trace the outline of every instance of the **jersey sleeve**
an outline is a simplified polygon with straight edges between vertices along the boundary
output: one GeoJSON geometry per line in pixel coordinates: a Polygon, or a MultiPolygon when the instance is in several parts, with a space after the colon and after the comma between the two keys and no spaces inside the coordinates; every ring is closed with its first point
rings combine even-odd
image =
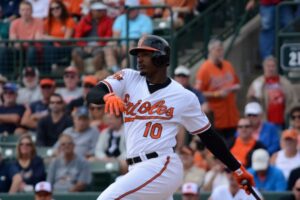
{"type": "Polygon", "coordinates": [[[186,107],[182,113],[181,122],[184,127],[192,134],[194,135],[199,134],[207,130],[211,127],[211,125],[206,115],[202,112],[200,103],[195,95],[190,95],[189,98],[190,100],[189,104],[186,105],[186,107]]]}
{"type": "Polygon", "coordinates": [[[105,84],[109,90],[109,92],[113,92],[117,95],[121,97],[123,94],[125,90],[127,82],[131,80],[134,72],[132,71],[134,70],[124,69],[106,78],[105,80],[101,81],[101,82],[105,84]]]}

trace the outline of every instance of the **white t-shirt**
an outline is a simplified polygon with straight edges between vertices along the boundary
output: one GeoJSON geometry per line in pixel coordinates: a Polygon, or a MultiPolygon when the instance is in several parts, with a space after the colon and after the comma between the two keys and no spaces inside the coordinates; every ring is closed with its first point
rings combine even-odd
{"type": "Polygon", "coordinates": [[[57,91],[56,92],[62,96],[66,104],[67,102],[67,105],[71,101],[80,97],[83,95],[83,92],[81,88],[77,87],[77,88],[73,90],[69,90],[66,88],[61,88],[57,89],[57,91]]]}
{"type": "Polygon", "coordinates": [[[152,93],[149,92],[146,80],[146,78],[137,71],[129,69],[125,69],[101,81],[109,88],[110,92],[114,92],[123,99],[126,105],[126,109],[123,114],[125,130],[127,157],[133,157],[137,156],[141,153],[148,153],[156,151],[163,151],[172,148],[176,145],[176,136],[178,131],[178,127],[181,123],[191,134],[199,134],[208,129],[211,125],[206,116],[201,110],[201,106],[196,96],[191,91],[187,90],[174,80],[167,86],[152,93]]]}
{"type": "MultiPolygon", "coordinates": [[[[217,187],[213,190],[211,196],[211,200],[256,200],[254,196],[252,194],[250,195],[246,194],[246,193],[243,189],[239,189],[239,190],[233,197],[229,190],[229,186],[223,186],[225,185],[217,187]]],[[[259,195],[258,196],[262,197],[262,196],[254,187],[255,192],[259,195]]]]}

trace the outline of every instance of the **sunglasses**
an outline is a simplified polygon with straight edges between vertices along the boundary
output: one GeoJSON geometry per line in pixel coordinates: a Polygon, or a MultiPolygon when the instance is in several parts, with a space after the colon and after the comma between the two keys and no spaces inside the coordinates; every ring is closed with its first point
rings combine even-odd
{"type": "Polygon", "coordinates": [[[292,120],[299,119],[300,119],[300,115],[292,115],[291,118],[292,120]]]}
{"type": "Polygon", "coordinates": [[[31,143],[20,143],[20,146],[31,146],[33,144],[31,143]]]}
{"type": "Polygon", "coordinates": [[[250,125],[238,125],[237,128],[241,128],[239,129],[246,128],[250,128],[252,126],[250,125]]]}
{"type": "Polygon", "coordinates": [[[62,146],[70,146],[74,144],[71,142],[64,142],[59,144],[62,146]]]}
{"type": "Polygon", "coordinates": [[[65,73],[64,78],[68,78],[73,79],[77,76],[74,75],[66,74],[65,73]]]}
{"type": "Polygon", "coordinates": [[[50,101],[50,104],[62,104],[64,102],[62,101],[50,101]]]}
{"type": "Polygon", "coordinates": [[[50,85],[44,85],[40,87],[43,89],[51,89],[53,87],[50,85]]]}
{"type": "Polygon", "coordinates": [[[51,11],[56,10],[58,10],[62,8],[59,6],[55,6],[50,8],[51,11]]]}
{"type": "Polygon", "coordinates": [[[247,114],[248,117],[257,117],[259,115],[255,114],[247,114]]]}

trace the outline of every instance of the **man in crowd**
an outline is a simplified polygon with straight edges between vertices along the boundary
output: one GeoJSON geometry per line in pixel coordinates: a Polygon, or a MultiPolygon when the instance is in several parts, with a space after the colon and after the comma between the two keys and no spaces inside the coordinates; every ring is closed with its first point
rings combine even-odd
{"type": "Polygon", "coordinates": [[[38,183],[35,186],[35,200],[52,200],[52,187],[50,183],[45,181],[42,181],[38,183]]]}

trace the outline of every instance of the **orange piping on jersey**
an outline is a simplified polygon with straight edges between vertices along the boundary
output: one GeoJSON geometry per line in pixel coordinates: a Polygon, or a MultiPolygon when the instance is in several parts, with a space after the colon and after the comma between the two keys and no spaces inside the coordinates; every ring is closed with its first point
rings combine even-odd
{"type": "Polygon", "coordinates": [[[109,82],[108,82],[104,80],[100,82],[104,83],[108,88],[109,90],[109,92],[113,92],[113,90],[109,82]]]}
{"type": "Polygon", "coordinates": [[[131,122],[135,120],[143,120],[154,119],[169,120],[174,116],[162,117],[164,116],[141,116],[137,115],[133,117],[125,117],[124,120],[125,124],[127,122],[131,122]]]}
{"type": "Polygon", "coordinates": [[[196,134],[199,134],[210,128],[211,124],[209,123],[203,127],[202,128],[197,130],[193,132],[190,133],[194,135],[196,134]]]}
{"type": "Polygon", "coordinates": [[[116,198],[116,200],[120,200],[126,196],[127,196],[141,189],[152,182],[154,180],[160,176],[161,176],[164,171],[166,170],[168,165],[170,161],[170,157],[168,156],[166,161],[163,167],[160,171],[160,172],[144,183],[136,188],[125,193],[116,198]]]}

